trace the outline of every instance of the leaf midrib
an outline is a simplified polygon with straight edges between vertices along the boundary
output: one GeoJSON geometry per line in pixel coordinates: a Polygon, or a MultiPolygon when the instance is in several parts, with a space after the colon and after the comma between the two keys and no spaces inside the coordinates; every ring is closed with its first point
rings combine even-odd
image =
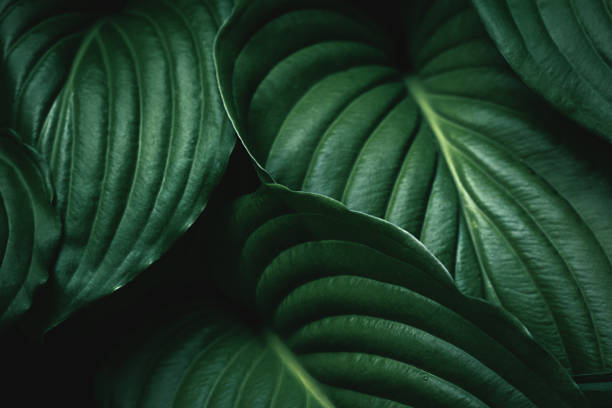
{"type": "MultiPolygon", "coordinates": [[[[448,149],[457,149],[462,155],[466,154],[454,144],[445,138],[444,133],[435,117],[439,117],[427,99],[427,93],[417,76],[409,76],[404,79],[404,84],[419,107],[425,119],[432,129],[441,152],[445,159],[457,188],[469,196],[469,192],[463,186],[459,173],[450,157],[452,156],[448,149]]],[[[590,320],[596,342],[600,363],[605,364],[606,360],[602,350],[599,328],[596,322],[584,290],[572,267],[562,255],[558,247],[549,235],[534,217],[528,209],[514,199],[515,203],[522,209],[550,244],[567,270],[581,295],[581,299],[590,320]]],[[[525,271],[529,275],[549,310],[560,339],[564,338],[558,319],[549,304],[548,300],[543,294],[538,284],[533,278],[533,274],[524,263],[521,257],[513,246],[509,244],[513,253],[515,253],[525,271]]],[[[504,240],[507,241],[503,233],[487,213],[483,211],[477,203],[473,202],[475,209],[488,219],[490,223],[504,240]]],[[[481,172],[499,186],[506,195],[512,198],[505,186],[485,172],[478,165],[481,172]]],[[[465,203],[464,194],[458,194],[461,204],[461,212],[467,217],[465,206],[470,204],[465,203]]],[[[478,250],[476,252],[479,266],[482,273],[488,278],[485,268],[478,250]]],[[[561,342],[568,362],[571,367],[570,354],[566,349],[566,341],[561,342]]],[[[473,234],[473,229],[468,226],[472,244],[476,247],[473,234]]],[[[449,123],[456,125],[451,119],[446,119],[449,123]]],[[[503,108],[514,113],[513,109],[505,107],[503,108]]],[[[507,147],[499,146],[502,150],[507,151],[507,147]]],[[[594,236],[595,241],[602,247],[598,239],[594,236]]],[[[434,94],[434,96],[444,96],[444,94],[434,94]]],[[[488,101],[481,101],[487,104],[488,101]]],[[[503,106],[495,103],[496,106],[503,106]]],[[[472,132],[472,129],[465,129],[472,132]]]]}
{"type": "Polygon", "coordinates": [[[302,367],[295,357],[276,335],[269,331],[264,334],[264,336],[267,346],[271,349],[280,360],[283,367],[287,368],[289,372],[291,372],[299,383],[303,385],[308,394],[313,396],[322,408],[336,408],[325,394],[321,390],[317,383],[312,378],[308,372],[302,367]]]}

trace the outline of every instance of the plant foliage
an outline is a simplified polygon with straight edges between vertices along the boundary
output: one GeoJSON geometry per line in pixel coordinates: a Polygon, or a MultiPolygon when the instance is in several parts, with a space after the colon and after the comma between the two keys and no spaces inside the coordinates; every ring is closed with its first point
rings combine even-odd
{"type": "Polygon", "coordinates": [[[31,371],[43,372],[34,382],[53,391],[77,383],[69,396],[51,392],[57,405],[116,407],[605,407],[612,396],[612,99],[608,85],[612,76],[612,8],[604,1],[415,0],[410,2],[347,0],[120,0],[104,5],[72,0],[0,0],[0,349],[14,378],[12,390],[27,406],[29,399],[19,391],[31,371]],[[59,364],[72,368],[73,374],[55,375],[59,364]]]}

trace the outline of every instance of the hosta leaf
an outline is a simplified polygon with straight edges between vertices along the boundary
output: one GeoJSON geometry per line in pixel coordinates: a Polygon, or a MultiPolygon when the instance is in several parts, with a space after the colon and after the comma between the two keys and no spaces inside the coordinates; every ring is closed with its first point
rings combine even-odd
{"type": "Polygon", "coordinates": [[[540,93],[554,105],[565,113],[608,140],[612,142],[612,90],[608,85],[612,80],[612,6],[609,1],[575,0],[522,0],[504,1],[473,0],[489,32],[503,55],[526,83],[540,93]]]}
{"type": "Polygon", "coordinates": [[[20,142],[12,132],[0,129],[0,327],[7,325],[29,309],[34,291],[46,281],[56,254],[55,250],[59,241],[61,227],[59,219],[51,204],[53,198],[48,173],[44,171],[37,154],[20,142]]]}
{"type": "Polygon", "coordinates": [[[293,189],[320,193],[342,201],[350,208],[386,219],[418,237],[448,268],[462,292],[497,302],[521,319],[539,341],[575,373],[602,371],[612,364],[612,221],[608,214],[612,203],[612,167],[607,159],[612,149],[551,110],[513,74],[479,22],[478,15],[467,2],[438,0],[421,9],[419,1],[403,8],[391,1],[364,9],[339,2],[262,0],[242,3],[217,38],[215,55],[223,99],[237,131],[253,157],[272,179],[293,189]],[[387,6],[386,24],[378,23],[376,12],[387,6]]]}
{"type": "Polygon", "coordinates": [[[57,195],[57,207],[65,223],[65,234],[55,271],[49,309],[51,325],[60,321],[74,309],[122,286],[159,257],[202,211],[212,188],[216,185],[225,167],[234,142],[218,93],[212,57],[212,45],[217,29],[231,8],[231,1],[131,1],[113,15],[92,18],[77,12],[82,6],[50,7],[37,1],[5,2],[0,14],[3,37],[4,79],[13,108],[10,121],[23,135],[23,139],[37,148],[49,162],[57,195]]]}
{"type": "Polygon", "coordinates": [[[214,308],[201,308],[196,312],[192,311],[178,321],[167,321],[165,326],[160,325],[155,332],[142,336],[127,350],[128,354],[115,356],[115,364],[99,374],[100,402],[102,407],[124,408],[149,407],[255,408],[314,407],[329,408],[333,407],[314,380],[309,376],[277,337],[270,333],[257,333],[234,317],[214,308]]]}
{"type": "Polygon", "coordinates": [[[524,328],[500,309],[459,293],[443,266],[415,238],[391,224],[363,214],[351,212],[337,202],[320,196],[292,192],[274,185],[238,200],[230,210],[229,223],[219,223],[227,251],[220,253],[219,276],[229,283],[223,287],[236,301],[175,321],[170,326],[162,319],[156,332],[144,332],[100,377],[100,394],[106,406],[139,407],[196,406],[213,408],[230,407],[296,407],[309,406],[365,408],[388,407],[585,407],[585,402],[564,368],[531,339],[524,328]],[[259,312],[262,323],[249,322],[258,329],[253,332],[222,312],[241,304],[259,312]]]}
{"type": "Polygon", "coordinates": [[[390,224],[366,215],[350,212],[334,201],[313,195],[291,193],[282,188],[274,187],[242,199],[235,205],[233,218],[228,230],[237,253],[228,257],[236,260],[238,273],[233,280],[250,286],[252,298],[264,319],[279,333],[313,377],[323,384],[333,402],[344,407],[401,406],[443,407],[470,406],[511,407],[581,405],[581,401],[560,365],[548,356],[504,312],[483,302],[461,295],[442,266],[416,239],[390,224]]]}
{"type": "Polygon", "coordinates": [[[99,14],[108,10],[96,9],[85,3],[72,0],[45,1],[41,0],[18,1],[12,0],[1,0],[0,5],[0,51],[2,58],[0,83],[2,94],[0,98],[2,121],[20,131],[20,137],[31,145],[36,145],[45,118],[49,109],[69,74],[71,63],[86,32],[99,14]]]}

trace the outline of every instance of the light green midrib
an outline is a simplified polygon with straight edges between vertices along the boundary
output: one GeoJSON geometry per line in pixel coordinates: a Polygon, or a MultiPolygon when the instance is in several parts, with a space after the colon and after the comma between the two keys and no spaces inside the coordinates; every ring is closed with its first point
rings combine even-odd
{"type": "MultiPolygon", "coordinates": [[[[414,99],[423,114],[425,121],[429,124],[436,139],[447,164],[455,185],[460,192],[459,197],[462,207],[468,206],[475,206],[475,204],[465,202],[465,197],[470,197],[462,183],[458,172],[452,159],[452,154],[449,150],[453,148],[444,136],[444,133],[435,119],[436,114],[427,99],[425,90],[416,76],[408,76],[404,78],[405,86],[408,92],[414,99]]],[[[482,261],[478,249],[476,251],[479,266],[486,280],[491,281],[486,272],[487,270],[482,261]]],[[[472,242],[474,243],[473,228],[469,226],[470,218],[465,210],[462,211],[466,214],[466,221],[468,221],[468,231],[471,237],[472,242]]],[[[497,292],[493,293],[497,298],[497,292]]],[[[497,299],[501,304],[501,299],[497,299]]]]}
{"type": "MultiPolygon", "coordinates": [[[[424,89],[416,76],[406,76],[403,81],[409,95],[411,95],[421,111],[426,122],[430,126],[439,146],[457,189],[465,192],[457,170],[453,162],[450,158],[449,145],[443,136],[443,131],[434,119],[435,113],[426,98],[424,89]]],[[[488,281],[490,279],[486,275],[486,269],[477,250],[476,254],[480,269],[484,274],[488,281]]],[[[465,217],[468,222],[468,227],[467,229],[473,243],[474,239],[472,229],[469,225],[470,217],[465,217]]],[[[463,206],[467,205],[463,201],[462,194],[459,194],[459,199],[463,206]]],[[[497,297],[497,292],[494,296],[497,297]]]]}
{"type": "MultiPolygon", "coordinates": [[[[473,234],[473,228],[469,226],[470,220],[469,211],[466,211],[465,207],[471,207],[475,210],[481,212],[477,205],[469,198],[469,194],[463,185],[459,172],[451,158],[452,154],[450,151],[453,147],[449,141],[444,137],[444,133],[435,119],[437,115],[427,99],[426,92],[416,76],[408,76],[404,78],[404,83],[406,88],[421,110],[425,119],[430,126],[440,148],[459,193],[459,199],[462,204],[463,212],[468,222],[468,230],[472,242],[475,246],[476,240],[473,234]],[[469,202],[465,202],[466,198],[469,202]]],[[[569,353],[567,352],[565,340],[558,323],[556,315],[549,309],[559,337],[564,354],[569,364],[569,353]]],[[[484,281],[490,281],[485,265],[478,250],[476,250],[476,255],[480,270],[483,274],[484,281]]],[[[498,297],[493,285],[490,285],[494,292],[495,297],[498,297]]],[[[542,291],[534,280],[534,283],[540,292],[542,291]]],[[[501,304],[501,299],[497,298],[498,302],[501,304]]],[[[523,265],[529,275],[527,267],[523,265]]],[[[545,301],[546,306],[549,306],[547,301],[545,301]]],[[[490,223],[494,226],[494,222],[490,223]]]]}
{"type": "MultiPolygon", "coordinates": [[[[453,163],[451,150],[456,148],[451,142],[447,141],[442,130],[435,119],[438,116],[429,101],[427,95],[428,93],[421,84],[419,78],[415,76],[406,76],[404,80],[405,87],[412,96],[422,112],[427,122],[431,127],[441,151],[445,158],[457,189],[464,194],[459,194],[463,209],[464,214],[469,221],[469,212],[465,210],[465,207],[471,207],[480,212],[482,212],[478,205],[472,202],[468,203],[464,202],[464,197],[469,198],[469,194],[462,184],[459,174],[453,163]]],[[[606,359],[604,354],[601,340],[600,329],[597,324],[584,290],[574,271],[572,266],[565,260],[556,244],[534,218],[530,215],[532,220],[559,255],[559,257],[566,267],[571,277],[574,281],[583,299],[585,308],[589,316],[595,337],[600,363],[605,364],[606,359]]],[[[558,323],[556,314],[550,309],[551,316],[554,320],[558,330],[559,336],[564,353],[569,364],[573,366],[570,360],[571,353],[567,351],[567,344],[565,340],[565,334],[562,333],[558,323]]],[[[476,251],[479,265],[485,279],[488,281],[487,270],[482,262],[478,251],[476,251]]],[[[474,238],[472,228],[468,226],[468,230],[474,243],[474,238]]],[[[529,215],[529,211],[521,206],[525,212],[529,215]]],[[[531,274],[530,270],[526,269],[527,273],[531,274]]],[[[548,305],[548,301],[544,302],[548,305]]]]}
{"type": "MultiPolygon", "coordinates": [[[[432,129],[433,132],[445,157],[449,156],[448,147],[448,143],[443,136],[443,131],[433,117],[435,117],[435,113],[429,102],[426,100],[424,87],[419,83],[419,79],[415,76],[406,76],[403,80],[405,87],[419,107],[425,119],[432,129]]],[[[447,162],[453,178],[458,179],[458,173],[452,161],[447,159],[447,162]]]]}
{"type": "Polygon", "coordinates": [[[265,341],[270,348],[278,357],[283,365],[304,387],[307,392],[324,408],[336,408],[333,404],[320,388],[314,379],[310,375],[301,365],[289,349],[282,342],[276,335],[268,331],[264,333],[265,341]]]}

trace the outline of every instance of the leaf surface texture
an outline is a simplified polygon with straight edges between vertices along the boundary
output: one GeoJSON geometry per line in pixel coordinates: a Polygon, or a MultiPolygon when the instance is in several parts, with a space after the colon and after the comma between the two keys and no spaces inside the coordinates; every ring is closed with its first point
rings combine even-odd
{"type": "Polygon", "coordinates": [[[160,256],[180,234],[187,229],[204,208],[210,192],[220,179],[234,143],[233,133],[225,115],[218,92],[212,56],[213,40],[218,28],[231,9],[231,1],[175,1],[130,1],[109,13],[78,2],[4,1],[0,13],[2,31],[3,85],[7,90],[4,102],[10,106],[9,125],[19,131],[24,141],[39,150],[50,166],[57,197],[56,204],[65,226],[64,237],[55,270],[50,299],[48,325],[55,325],[77,308],[117,289],[132,279],[160,256]]]}
{"type": "Polygon", "coordinates": [[[414,2],[404,8],[392,2],[361,8],[340,2],[295,1],[244,1],[217,38],[215,55],[222,93],[228,112],[245,146],[269,178],[292,189],[323,194],[346,203],[349,208],[383,218],[416,236],[443,262],[464,294],[483,297],[506,308],[520,319],[541,343],[575,373],[602,371],[612,364],[612,221],[608,215],[612,200],[612,170],[606,157],[612,153],[609,145],[561,117],[520,81],[500,55],[469,3],[461,1],[414,2]],[[384,15],[387,26],[378,22],[384,6],[389,7],[384,15]]]}
{"type": "MultiPolygon", "coordinates": [[[[109,371],[101,380],[111,386],[103,395],[112,397],[109,401],[131,401],[127,407],[181,406],[182,401],[205,407],[258,406],[389,407],[582,407],[587,405],[565,369],[535,342],[520,323],[504,311],[481,300],[467,297],[458,291],[447,271],[418,240],[386,221],[348,210],[336,201],[313,194],[289,192],[285,187],[271,186],[238,200],[220,221],[221,240],[226,249],[217,268],[233,305],[256,310],[261,320],[250,323],[264,332],[265,346],[257,331],[247,335],[238,321],[221,316],[223,331],[212,319],[191,320],[180,329],[162,329],[134,345],[128,359],[117,358],[119,371],[109,371]],[[293,395],[296,402],[281,404],[274,395],[293,395]],[[279,380],[279,371],[288,373],[284,380],[279,380]],[[219,383],[214,393],[209,384],[219,383]]],[[[228,310],[228,304],[217,309],[228,310]]]]}
{"type": "Polygon", "coordinates": [[[52,192],[48,173],[37,154],[18,140],[12,132],[1,129],[0,138],[0,328],[14,321],[30,308],[34,293],[48,278],[48,271],[52,267],[60,237],[61,225],[57,214],[52,206],[52,192]]]}
{"type": "Polygon", "coordinates": [[[277,337],[270,333],[256,333],[235,317],[216,308],[199,308],[188,313],[177,321],[163,320],[166,324],[134,342],[127,356],[115,355],[115,364],[107,368],[99,377],[101,406],[129,408],[150,407],[255,408],[307,407],[312,408],[334,408],[332,404],[318,388],[318,384],[308,375],[277,337]]]}
{"type": "Polygon", "coordinates": [[[540,93],[560,110],[612,143],[612,91],[608,85],[612,80],[612,4],[606,0],[530,0],[494,1],[472,0],[484,23],[500,51],[525,82],[540,93]]]}

